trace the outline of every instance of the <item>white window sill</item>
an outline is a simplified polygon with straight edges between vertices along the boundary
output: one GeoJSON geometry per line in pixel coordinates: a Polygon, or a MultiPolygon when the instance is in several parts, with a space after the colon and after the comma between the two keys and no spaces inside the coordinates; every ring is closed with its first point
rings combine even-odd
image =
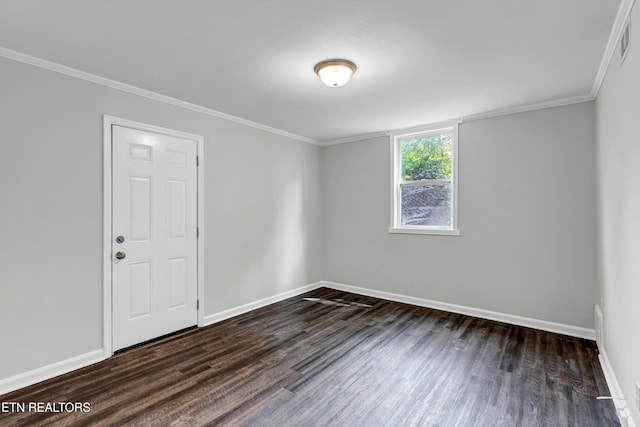
{"type": "Polygon", "coordinates": [[[412,227],[389,227],[389,233],[408,234],[418,234],[435,235],[439,235],[460,236],[460,230],[456,229],[440,229],[434,228],[412,227]]]}

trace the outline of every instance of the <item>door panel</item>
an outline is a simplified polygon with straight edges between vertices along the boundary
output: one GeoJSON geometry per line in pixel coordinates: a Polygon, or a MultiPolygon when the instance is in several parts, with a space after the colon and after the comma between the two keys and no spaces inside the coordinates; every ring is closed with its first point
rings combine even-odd
{"type": "Polygon", "coordinates": [[[151,196],[152,186],[150,177],[129,177],[129,204],[128,209],[129,213],[128,226],[129,231],[128,234],[130,242],[138,242],[151,240],[151,196]]]}
{"type": "Polygon", "coordinates": [[[129,312],[128,321],[130,321],[151,315],[150,314],[151,300],[151,262],[140,262],[138,263],[130,263],[128,266],[128,276],[129,312]]]}
{"type": "Polygon", "coordinates": [[[188,211],[186,211],[186,183],[183,181],[170,180],[168,183],[168,201],[167,205],[168,217],[168,237],[171,239],[182,239],[186,237],[186,227],[188,211]]]}
{"type": "Polygon", "coordinates": [[[117,350],[175,331],[197,324],[197,174],[196,163],[197,145],[196,141],[112,125],[112,157],[113,161],[112,186],[112,250],[113,256],[112,273],[113,349],[117,350]],[[117,236],[124,236],[124,241],[118,243],[117,236]]]}
{"type": "Polygon", "coordinates": [[[169,289],[170,293],[169,308],[172,309],[184,306],[187,298],[187,270],[186,272],[187,265],[186,258],[177,258],[169,260],[169,272],[168,276],[169,280],[169,289]]]}

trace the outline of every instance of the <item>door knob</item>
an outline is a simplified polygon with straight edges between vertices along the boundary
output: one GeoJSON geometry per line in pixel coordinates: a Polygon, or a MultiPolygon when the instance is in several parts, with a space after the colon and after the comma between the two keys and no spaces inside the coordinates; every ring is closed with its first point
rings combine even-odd
{"type": "Polygon", "coordinates": [[[125,252],[121,251],[117,251],[119,252],[116,252],[115,257],[116,258],[120,260],[125,258],[126,256],[125,252]]]}

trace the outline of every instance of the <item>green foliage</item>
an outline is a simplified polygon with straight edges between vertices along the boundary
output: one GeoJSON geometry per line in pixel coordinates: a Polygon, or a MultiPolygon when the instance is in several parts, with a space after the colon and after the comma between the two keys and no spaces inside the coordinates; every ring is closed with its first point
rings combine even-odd
{"type": "Polygon", "coordinates": [[[452,146],[451,135],[446,134],[442,135],[432,135],[425,137],[401,140],[402,160],[402,181],[412,181],[428,179],[448,179],[451,177],[452,159],[452,146]]]}

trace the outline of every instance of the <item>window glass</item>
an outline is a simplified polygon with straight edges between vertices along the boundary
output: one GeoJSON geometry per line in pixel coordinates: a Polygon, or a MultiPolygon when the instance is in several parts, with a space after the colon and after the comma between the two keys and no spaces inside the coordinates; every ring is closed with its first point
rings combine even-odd
{"type": "Polygon", "coordinates": [[[392,174],[392,224],[389,231],[398,232],[428,234],[459,234],[457,228],[457,185],[456,181],[457,153],[457,125],[415,132],[408,134],[392,136],[393,169],[392,174]]]}
{"type": "Polygon", "coordinates": [[[402,208],[401,225],[422,226],[451,226],[452,211],[451,210],[451,183],[446,184],[402,187],[402,208]]]}
{"type": "Polygon", "coordinates": [[[402,181],[412,181],[428,179],[450,179],[452,170],[452,137],[451,133],[439,133],[439,134],[401,140],[402,164],[402,181]]]}

